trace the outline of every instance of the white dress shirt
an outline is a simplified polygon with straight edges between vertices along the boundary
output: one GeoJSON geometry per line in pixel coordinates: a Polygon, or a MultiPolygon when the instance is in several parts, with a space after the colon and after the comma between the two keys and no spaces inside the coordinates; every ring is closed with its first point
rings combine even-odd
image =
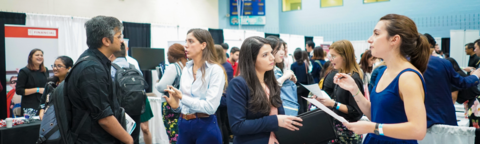
{"type": "Polygon", "coordinates": [[[210,115],[214,115],[220,103],[221,97],[224,89],[225,83],[225,75],[222,66],[215,64],[205,62],[206,67],[205,72],[205,82],[202,81],[202,73],[200,69],[197,70],[196,75],[194,80],[193,73],[193,60],[186,63],[184,70],[183,68],[180,84],[180,90],[182,93],[182,100],[180,101],[179,108],[175,110],[176,112],[181,111],[182,114],[204,113],[210,115]]]}
{"type": "Polygon", "coordinates": [[[128,56],[126,56],[127,62],[133,65],[134,65],[137,70],[141,70],[140,69],[138,62],[135,58],[128,56]]]}

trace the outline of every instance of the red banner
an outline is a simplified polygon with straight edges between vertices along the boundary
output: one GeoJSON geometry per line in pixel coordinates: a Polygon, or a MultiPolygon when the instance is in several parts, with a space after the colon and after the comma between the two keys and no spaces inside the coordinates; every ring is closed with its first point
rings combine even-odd
{"type": "Polygon", "coordinates": [[[5,37],[9,37],[28,38],[51,38],[58,39],[58,28],[37,28],[33,27],[13,26],[5,26],[5,37]]]}

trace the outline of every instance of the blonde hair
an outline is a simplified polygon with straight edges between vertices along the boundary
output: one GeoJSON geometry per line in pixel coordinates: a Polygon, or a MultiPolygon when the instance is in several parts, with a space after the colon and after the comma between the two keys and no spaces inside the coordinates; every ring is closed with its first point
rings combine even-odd
{"type": "Polygon", "coordinates": [[[346,40],[335,41],[330,47],[330,50],[335,50],[344,60],[344,67],[339,70],[340,73],[350,73],[352,76],[354,71],[355,72],[358,73],[361,79],[363,79],[363,73],[360,69],[359,65],[356,63],[355,59],[354,50],[353,46],[350,41],[346,40]]]}

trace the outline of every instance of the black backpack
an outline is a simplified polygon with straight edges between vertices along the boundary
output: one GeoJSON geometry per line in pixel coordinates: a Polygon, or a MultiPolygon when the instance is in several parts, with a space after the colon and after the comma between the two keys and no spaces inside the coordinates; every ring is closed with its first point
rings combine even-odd
{"type": "Polygon", "coordinates": [[[116,64],[112,63],[112,65],[116,70],[114,82],[114,92],[118,99],[120,106],[124,108],[126,113],[131,116],[140,115],[144,112],[145,108],[145,104],[147,96],[146,97],[145,89],[149,87],[141,72],[137,71],[134,66],[130,64],[130,68],[122,68],[116,64]]]}
{"type": "MultiPolygon", "coordinates": [[[[71,129],[69,126],[69,121],[67,117],[67,107],[71,105],[65,103],[67,98],[66,93],[66,86],[65,82],[61,82],[56,88],[49,86],[49,89],[52,89],[49,97],[49,101],[46,105],[45,113],[42,121],[40,127],[39,138],[36,143],[39,144],[73,144],[77,139],[79,131],[84,124],[88,117],[89,112],[85,112],[78,126],[78,127],[71,129]]],[[[72,68],[73,69],[80,63],[84,61],[95,59],[87,56],[79,60],[72,68]]],[[[66,79],[70,76],[67,74],[66,79]]]]}

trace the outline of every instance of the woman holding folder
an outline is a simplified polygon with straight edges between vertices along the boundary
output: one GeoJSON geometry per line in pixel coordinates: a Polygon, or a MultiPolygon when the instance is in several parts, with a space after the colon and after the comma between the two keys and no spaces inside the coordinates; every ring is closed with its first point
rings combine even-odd
{"type": "Polygon", "coordinates": [[[234,144],[279,144],[278,140],[273,132],[278,130],[281,127],[294,131],[299,129],[302,125],[302,119],[292,116],[282,115],[285,113],[280,96],[280,88],[274,74],[275,63],[272,48],[269,43],[265,38],[257,37],[249,37],[242,43],[239,59],[240,76],[231,80],[227,90],[228,117],[231,129],[235,137],[234,144]]]}
{"type": "MultiPolygon", "coordinates": [[[[363,74],[361,73],[359,65],[355,61],[354,51],[353,46],[348,40],[342,40],[334,43],[330,46],[331,64],[335,70],[336,70],[340,73],[349,73],[353,77],[354,81],[358,86],[359,92],[363,94],[363,85],[362,78],[363,74]]],[[[336,84],[332,95],[332,99],[316,97],[315,98],[320,102],[326,106],[333,109],[334,112],[343,117],[348,121],[353,122],[360,120],[363,115],[355,100],[351,95],[349,91],[340,87],[336,84]]],[[[339,121],[335,120],[334,122],[335,130],[339,138],[329,141],[329,143],[334,144],[342,144],[346,143],[351,144],[358,144],[362,143],[363,135],[356,134],[348,129],[339,121]]]]}
{"type": "Polygon", "coordinates": [[[348,129],[358,134],[362,134],[369,133],[365,139],[364,143],[369,144],[417,144],[417,140],[421,140],[425,137],[427,128],[427,117],[424,103],[425,93],[425,85],[422,74],[427,68],[430,53],[429,44],[425,36],[418,33],[415,23],[409,18],[402,15],[390,14],[381,18],[375,27],[373,34],[368,41],[371,45],[372,55],[383,59],[388,68],[380,70],[379,75],[376,80],[377,82],[371,93],[370,101],[365,98],[361,92],[359,93],[360,88],[349,75],[339,73],[334,78],[334,82],[344,89],[349,91],[352,96],[356,100],[362,111],[372,122],[363,121],[352,123],[344,123],[348,129]]]}

